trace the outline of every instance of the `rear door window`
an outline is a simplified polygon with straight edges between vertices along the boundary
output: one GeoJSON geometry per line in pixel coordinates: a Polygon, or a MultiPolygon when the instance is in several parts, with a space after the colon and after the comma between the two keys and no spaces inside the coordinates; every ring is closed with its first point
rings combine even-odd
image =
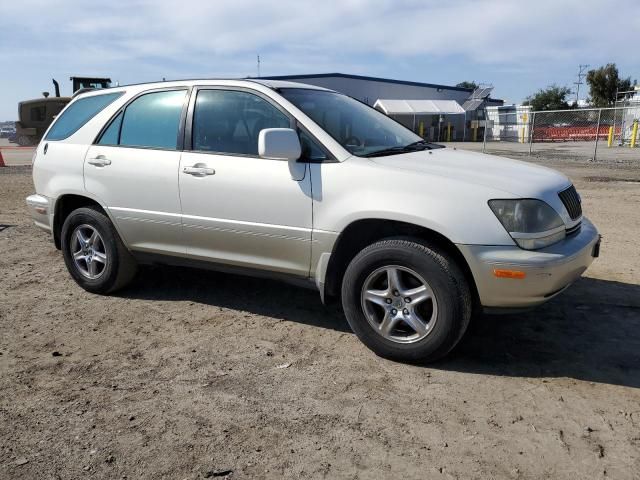
{"type": "Polygon", "coordinates": [[[79,98],[70,104],[68,108],[58,117],[50,129],[46,136],[45,140],[62,140],[67,138],[76,132],[97,114],[114,101],[121,96],[125,92],[118,92],[101,95],[97,95],[79,98]]]}
{"type": "MultiPolygon", "coordinates": [[[[122,146],[141,147],[173,150],[177,149],[180,121],[187,90],[175,90],[148,93],[139,97],[127,106],[122,117],[118,144],[122,146]]],[[[120,123],[117,117],[105,132],[99,143],[103,143],[104,137],[108,135],[108,140],[112,141],[115,135],[115,124],[120,123]]]]}

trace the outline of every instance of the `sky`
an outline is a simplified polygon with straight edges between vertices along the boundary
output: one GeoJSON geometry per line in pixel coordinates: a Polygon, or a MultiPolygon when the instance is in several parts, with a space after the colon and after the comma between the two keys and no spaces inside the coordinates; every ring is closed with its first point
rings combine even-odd
{"type": "Polygon", "coordinates": [[[71,75],[107,76],[122,84],[168,79],[257,76],[256,55],[260,55],[262,76],[335,72],[453,85],[466,79],[495,86],[493,96],[516,104],[533,92],[554,83],[574,88],[579,63],[596,67],[614,61],[622,75],[640,79],[640,51],[637,40],[640,24],[638,11],[625,14],[618,1],[596,0],[284,0],[110,0],[106,2],[75,2],[64,0],[24,0],[3,2],[0,35],[0,121],[17,118],[17,101],[39,97],[43,91],[53,92],[51,77],[59,81],[63,95],[71,94],[71,75]]]}

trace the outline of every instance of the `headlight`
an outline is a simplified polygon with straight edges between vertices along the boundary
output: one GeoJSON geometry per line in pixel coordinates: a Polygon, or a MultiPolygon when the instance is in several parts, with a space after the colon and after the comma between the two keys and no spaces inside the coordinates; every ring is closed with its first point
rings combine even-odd
{"type": "Polygon", "coordinates": [[[540,200],[530,199],[522,199],[518,200],[492,200],[488,202],[491,209],[514,240],[521,248],[529,250],[544,248],[565,238],[565,225],[558,213],[546,203],[540,200]]]}

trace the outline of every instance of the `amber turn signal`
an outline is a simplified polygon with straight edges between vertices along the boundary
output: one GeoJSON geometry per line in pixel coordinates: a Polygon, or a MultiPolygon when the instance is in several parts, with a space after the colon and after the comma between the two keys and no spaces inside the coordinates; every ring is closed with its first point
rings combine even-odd
{"type": "Polygon", "coordinates": [[[499,269],[494,269],[493,272],[495,277],[501,278],[522,279],[526,278],[526,273],[522,271],[513,270],[499,269]]]}

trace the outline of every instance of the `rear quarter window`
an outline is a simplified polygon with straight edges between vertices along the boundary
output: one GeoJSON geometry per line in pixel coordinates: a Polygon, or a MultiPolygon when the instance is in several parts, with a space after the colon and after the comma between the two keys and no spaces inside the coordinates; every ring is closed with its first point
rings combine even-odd
{"type": "Polygon", "coordinates": [[[102,110],[118,98],[125,92],[119,92],[80,98],[70,104],[70,105],[55,121],[45,138],[47,140],[62,140],[69,137],[78,130],[102,110]]]}

